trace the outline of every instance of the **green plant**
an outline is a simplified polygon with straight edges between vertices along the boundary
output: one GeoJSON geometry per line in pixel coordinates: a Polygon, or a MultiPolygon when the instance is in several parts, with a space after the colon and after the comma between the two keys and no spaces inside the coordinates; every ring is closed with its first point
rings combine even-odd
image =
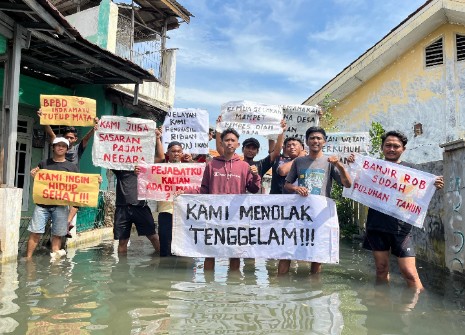
{"type": "Polygon", "coordinates": [[[342,196],[343,187],[336,183],[332,186],[331,197],[336,203],[338,217],[340,229],[340,233],[342,237],[348,238],[352,238],[353,235],[359,233],[359,228],[355,222],[355,218],[354,201],[348,198],[342,196]]]}
{"type": "Polygon", "coordinates": [[[323,100],[320,104],[323,110],[323,114],[320,119],[325,130],[325,131],[329,132],[333,131],[333,132],[338,130],[338,126],[334,124],[336,120],[332,112],[339,102],[337,99],[332,98],[330,94],[326,94],[323,100]]]}
{"type": "Polygon", "coordinates": [[[371,125],[369,132],[371,146],[370,151],[370,155],[373,157],[381,159],[384,158],[382,153],[381,146],[381,141],[382,143],[381,137],[385,131],[381,124],[378,122],[372,122],[371,125]]]}
{"type": "MultiPolygon", "coordinates": [[[[355,213],[353,204],[353,200],[346,198],[342,196],[343,187],[338,184],[333,184],[331,193],[331,197],[336,203],[337,211],[339,222],[341,236],[351,238],[353,234],[358,234],[358,227],[355,222],[354,215],[355,213]]],[[[330,94],[326,94],[320,105],[323,108],[324,112],[321,118],[323,128],[328,132],[333,132],[338,131],[338,127],[335,123],[336,119],[333,114],[333,110],[339,103],[337,99],[332,98],[330,94]]]]}

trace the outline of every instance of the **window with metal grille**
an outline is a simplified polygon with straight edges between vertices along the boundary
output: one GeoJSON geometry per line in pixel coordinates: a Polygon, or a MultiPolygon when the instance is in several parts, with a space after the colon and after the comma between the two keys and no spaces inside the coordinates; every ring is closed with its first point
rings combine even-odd
{"type": "Polygon", "coordinates": [[[426,67],[430,67],[443,64],[444,60],[443,49],[443,39],[441,36],[441,38],[437,40],[425,48],[425,61],[426,67]]]}
{"type": "Polygon", "coordinates": [[[456,59],[457,61],[461,61],[465,60],[465,36],[463,35],[458,35],[457,33],[456,38],[456,59]]]}

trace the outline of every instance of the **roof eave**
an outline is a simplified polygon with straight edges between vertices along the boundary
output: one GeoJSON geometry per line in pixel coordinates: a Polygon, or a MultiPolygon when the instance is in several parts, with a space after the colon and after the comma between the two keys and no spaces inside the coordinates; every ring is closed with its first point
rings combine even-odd
{"type": "Polygon", "coordinates": [[[326,94],[330,93],[332,99],[341,100],[343,99],[406,52],[411,46],[419,41],[429,33],[446,23],[458,23],[465,24],[465,12],[463,9],[463,3],[457,3],[457,1],[445,0],[429,0],[400,24],[392,30],[382,39],[353,62],[345,68],[337,75],[312,95],[303,102],[303,104],[314,105],[322,102],[326,94]]]}

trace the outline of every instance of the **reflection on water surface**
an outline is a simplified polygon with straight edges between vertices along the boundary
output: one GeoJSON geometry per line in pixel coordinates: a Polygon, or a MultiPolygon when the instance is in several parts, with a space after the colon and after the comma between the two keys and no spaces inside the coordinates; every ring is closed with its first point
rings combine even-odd
{"type": "Polygon", "coordinates": [[[203,260],[184,258],[160,258],[152,254],[152,247],[146,239],[134,239],[127,257],[118,257],[114,252],[112,240],[97,247],[71,252],[63,259],[50,263],[49,256],[37,254],[32,262],[21,261],[1,266],[0,285],[0,333],[25,334],[210,334],[446,334],[462,334],[465,327],[465,284],[463,278],[455,278],[422,268],[420,272],[427,291],[418,295],[406,288],[398,273],[393,273],[391,286],[375,286],[373,264],[371,254],[349,244],[341,244],[341,265],[324,265],[320,277],[312,277],[307,263],[293,263],[291,274],[277,278],[277,262],[273,260],[244,260],[240,273],[228,273],[226,260],[217,261],[215,273],[202,273],[203,260]]]}

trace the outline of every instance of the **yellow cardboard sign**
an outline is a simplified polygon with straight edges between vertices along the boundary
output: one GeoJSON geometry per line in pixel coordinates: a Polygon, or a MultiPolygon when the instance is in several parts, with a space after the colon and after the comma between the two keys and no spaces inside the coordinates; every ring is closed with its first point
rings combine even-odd
{"type": "Polygon", "coordinates": [[[74,96],[54,95],[40,95],[40,102],[42,114],[40,121],[40,125],[59,125],[82,126],[93,126],[96,115],[96,100],[88,98],[74,96]]]}
{"type": "Polygon", "coordinates": [[[33,196],[34,203],[44,205],[71,205],[81,207],[97,207],[99,187],[98,178],[99,174],[86,174],[40,169],[36,174],[34,179],[33,196]]]}

